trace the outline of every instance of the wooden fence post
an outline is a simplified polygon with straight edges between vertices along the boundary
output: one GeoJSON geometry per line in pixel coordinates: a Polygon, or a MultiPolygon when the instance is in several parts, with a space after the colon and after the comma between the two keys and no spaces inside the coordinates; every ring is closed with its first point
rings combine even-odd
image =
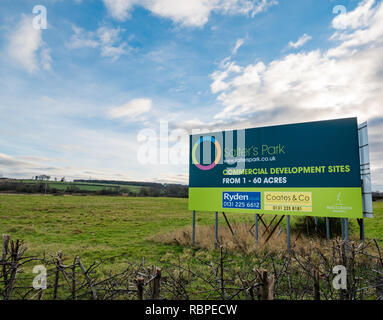
{"type": "Polygon", "coordinates": [[[151,281],[152,299],[154,299],[156,300],[160,298],[160,294],[161,276],[161,268],[155,267],[153,267],[153,276],[151,281]]]}
{"type": "Polygon", "coordinates": [[[73,262],[72,271],[72,289],[71,287],[72,295],[72,299],[75,300],[76,300],[76,276],[75,272],[76,266],[76,257],[73,262]]]}
{"type": "Polygon", "coordinates": [[[275,290],[275,277],[276,276],[272,275],[268,278],[268,300],[274,300],[275,290]]]}
{"type": "Polygon", "coordinates": [[[58,285],[59,279],[59,273],[60,269],[59,266],[56,265],[55,275],[54,286],[53,296],[53,300],[56,300],[57,296],[58,285]]]}
{"type": "Polygon", "coordinates": [[[314,287],[313,285],[314,293],[314,300],[320,300],[320,278],[319,271],[316,267],[314,270],[314,287]]]}
{"type": "Polygon", "coordinates": [[[9,281],[7,281],[7,286],[5,290],[5,295],[4,299],[6,300],[10,300],[12,295],[14,285],[16,280],[16,276],[18,268],[18,263],[22,256],[25,251],[25,248],[23,248],[23,242],[18,239],[17,239],[15,243],[12,239],[10,242],[11,248],[10,252],[11,256],[10,270],[10,274],[9,281]]]}
{"type": "Polygon", "coordinates": [[[4,234],[2,237],[2,246],[3,250],[2,257],[2,270],[4,285],[5,288],[7,288],[8,284],[8,274],[6,270],[6,263],[7,257],[9,250],[9,242],[10,238],[9,235],[4,234]]]}
{"type": "Polygon", "coordinates": [[[144,278],[142,277],[138,277],[135,279],[135,283],[137,287],[137,292],[138,300],[143,300],[144,286],[144,278]]]}

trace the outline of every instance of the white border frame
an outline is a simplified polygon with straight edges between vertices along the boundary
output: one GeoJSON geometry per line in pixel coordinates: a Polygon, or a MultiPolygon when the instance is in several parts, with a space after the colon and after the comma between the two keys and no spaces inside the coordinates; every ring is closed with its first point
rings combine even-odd
{"type": "Polygon", "coordinates": [[[372,191],[371,182],[370,159],[369,149],[368,134],[368,125],[366,121],[358,126],[359,149],[360,159],[360,168],[362,183],[362,196],[363,212],[364,218],[373,218],[373,212],[372,191]]]}

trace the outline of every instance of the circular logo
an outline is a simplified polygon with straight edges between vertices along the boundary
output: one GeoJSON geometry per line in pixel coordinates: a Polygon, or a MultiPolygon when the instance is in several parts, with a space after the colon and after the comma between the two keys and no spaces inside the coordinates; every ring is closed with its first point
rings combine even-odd
{"type": "Polygon", "coordinates": [[[215,138],[211,137],[201,137],[198,142],[197,141],[193,147],[192,154],[192,160],[194,165],[201,170],[207,171],[212,169],[217,165],[220,160],[222,154],[222,150],[221,147],[219,143],[215,138]],[[216,158],[214,162],[209,165],[201,165],[198,161],[196,157],[196,151],[198,147],[201,143],[206,141],[209,141],[215,145],[217,151],[216,154],[216,158]]]}

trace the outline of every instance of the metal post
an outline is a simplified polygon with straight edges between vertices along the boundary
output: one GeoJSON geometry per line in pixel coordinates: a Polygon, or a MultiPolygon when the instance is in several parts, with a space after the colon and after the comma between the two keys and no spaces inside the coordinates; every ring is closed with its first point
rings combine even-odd
{"type": "Polygon", "coordinates": [[[327,241],[330,241],[330,222],[328,217],[326,217],[326,233],[327,241]]]}
{"type": "Polygon", "coordinates": [[[257,247],[258,245],[258,224],[259,216],[257,213],[255,216],[255,241],[257,247]]]}
{"type": "Polygon", "coordinates": [[[216,212],[215,215],[215,247],[218,248],[218,212],[216,212]]]}
{"type": "Polygon", "coordinates": [[[341,220],[341,226],[342,240],[346,239],[345,238],[344,222],[344,218],[340,218],[341,220]]]}
{"type": "Polygon", "coordinates": [[[194,246],[195,242],[195,221],[196,213],[197,212],[193,211],[193,219],[192,224],[193,228],[192,233],[192,243],[194,246]]]}
{"type": "Polygon", "coordinates": [[[315,231],[317,234],[318,230],[318,217],[314,217],[315,225],[315,231]]]}
{"type": "Polygon", "coordinates": [[[364,224],[364,220],[362,217],[361,222],[361,231],[362,239],[361,239],[364,244],[365,241],[365,231],[364,224]]]}
{"type": "Polygon", "coordinates": [[[346,249],[348,248],[349,244],[349,222],[348,218],[344,218],[344,225],[345,239],[346,249]]]}
{"type": "Polygon", "coordinates": [[[291,216],[287,215],[287,249],[289,252],[291,248],[290,245],[290,217],[291,216]]]}

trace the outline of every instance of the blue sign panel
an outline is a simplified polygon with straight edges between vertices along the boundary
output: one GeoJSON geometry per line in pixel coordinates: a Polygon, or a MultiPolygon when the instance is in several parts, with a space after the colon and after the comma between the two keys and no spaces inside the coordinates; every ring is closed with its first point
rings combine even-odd
{"type": "Polygon", "coordinates": [[[190,137],[190,159],[189,188],[224,188],[228,186],[240,188],[317,188],[356,187],[360,188],[361,184],[357,119],[353,118],[267,127],[212,133],[208,135],[194,135],[190,137]],[[243,145],[239,144],[242,137],[243,145]]]}
{"type": "Polygon", "coordinates": [[[261,210],[261,192],[222,192],[222,208],[229,208],[233,209],[235,208],[240,209],[244,209],[261,210]]]}

